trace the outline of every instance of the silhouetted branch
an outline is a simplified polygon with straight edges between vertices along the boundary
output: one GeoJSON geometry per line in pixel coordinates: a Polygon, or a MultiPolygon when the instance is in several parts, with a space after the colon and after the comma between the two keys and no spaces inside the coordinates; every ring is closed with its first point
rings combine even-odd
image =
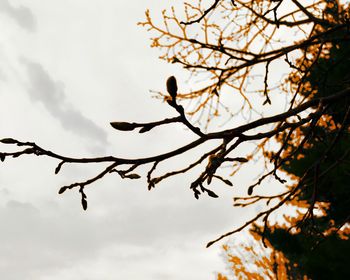
{"type": "Polygon", "coordinates": [[[141,128],[138,133],[144,133],[154,128],[164,124],[176,123],[177,122],[182,122],[182,118],[179,116],[180,117],[168,118],[161,121],[160,121],[145,123],[138,123],[118,122],[110,122],[111,126],[117,130],[124,131],[131,131],[137,128],[141,128]]]}
{"type": "MultiPolygon", "coordinates": [[[[321,169],[325,160],[348,131],[350,110],[348,104],[350,89],[348,81],[343,81],[340,89],[325,95],[317,94],[317,89],[306,82],[320,60],[328,59],[331,46],[350,41],[348,34],[349,22],[343,15],[344,11],[338,9],[334,15],[325,13],[324,0],[305,6],[296,0],[292,0],[295,6],[288,12],[280,8],[283,1],[232,1],[214,0],[211,6],[203,11],[201,2],[185,4],[185,20],[180,22],[173,7],[170,12],[162,11],[164,27],[156,25],[152,20],[147,10],[145,22],[139,23],[157,34],[152,39],[152,47],[159,47],[163,52],[161,59],[181,65],[193,75],[205,75],[200,85],[190,92],[178,92],[178,85],[174,76],[169,77],[166,83],[167,94],[159,92],[157,96],[161,98],[177,112],[178,116],[151,122],[110,122],[113,128],[120,131],[131,131],[138,129],[139,134],[167,124],[181,123],[195,135],[195,140],[164,153],[142,158],[123,158],[112,156],[85,158],[75,158],[66,156],[47,150],[32,142],[24,142],[11,138],[3,138],[0,143],[19,147],[15,152],[0,152],[0,161],[27,155],[44,156],[57,160],[55,175],[59,173],[63,165],[95,163],[109,164],[90,179],[61,187],[58,193],[63,194],[67,189],[79,188],[83,210],[88,208],[85,188],[108,175],[116,173],[123,179],[138,179],[142,176],[135,171],[144,164],[149,167],[146,177],[149,191],[165,179],[176,175],[183,174],[203,164],[201,172],[188,183],[196,199],[205,194],[214,198],[219,196],[208,187],[213,181],[220,181],[231,187],[232,182],[219,174],[220,167],[225,163],[231,163],[238,168],[248,162],[258,158],[259,153],[270,160],[271,168],[268,164],[256,182],[248,186],[248,197],[235,198],[236,206],[244,207],[264,200],[268,206],[271,201],[280,201],[269,209],[261,212],[241,226],[208,243],[208,247],[225,237],[230,236],[262,218],[265,232],[270,214],[313,184],[313,191],[309,208],[302,221],[311,220],[318,196],[318,185],[321,178],[347,158],[349,150],[324,170],[321,169]],[[337,110],[338,104],[347,105],[342,123],[336,127],[335,137],[325,148],[324,152],[309,167],[304,170],[296,186],[289,188],[287,192],[270,196],[252,195],[255,187],[262,184],[266,178],[272,176],[283,185],[287,182],[277,174],[286,163],[299,155],[316,138],[320,120],[333,110],[337,110]],[[205,130],[191,116],[207,116],[206,125],[213,118],[219,115],[219,109],[225,108],[231,119],[248,108],[250,113],[256,111],[255,104],[272,104],[274,88],[271,83],[271,64],[281,60],[291,71],[287,83],[291,85],[291,90],[285,92],[290,101],[283,112],[266,117],[262,111],[252,116],[258,119],[245,118],[244,122],[227,121],[228,128],[223,130],[205,130]],[[203,150],[202,155],[176,170],[172,169],[161,175],[154,175],[158,166],[169,159],[185,154],[195,148],[203,147],[203,143],[221,141],[215,148],[203,150]],[[222,95],[231,92],[241,97],[242,103],[239,111],[232,113],[229,108],[222,105],[222,95]],[[282,25],[289,35],[301,30],[302,35],[293,41],[274,36],[282,25]],[[252,153],[243,153],[239,155],[233,155],[243,143],[253,143],[256,147],[252,153]],[[271,139],[277,139],[280,145],[275,153],[265,153],[265,147],[271,139]],[[259,83],[252,82],[254,70],[264,65],[259,83]],[[194,101],[193,110],[188,112],[182,102],[189,100],[194,101]],[[195,23],[200,25],[195,34],[190,26],[195,23]],[[264,99],[261,103],[251,100],[262,95],[264,99]],[[301,51],[301,56],[294,61],[289,60],[301,51]],[[251,95],[248,89],[253,83],[255,87],[251,95]],[[295,133],[301,134],[295,139],[295,133]]],[[[326,76],[321,86],[325,87],[326,76]]]]}

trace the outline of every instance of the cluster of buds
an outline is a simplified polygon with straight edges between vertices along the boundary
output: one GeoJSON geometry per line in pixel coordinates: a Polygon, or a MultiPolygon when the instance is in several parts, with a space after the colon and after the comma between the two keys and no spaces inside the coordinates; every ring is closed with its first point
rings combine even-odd
{"type": "Polygon", "coordinates": [[[221,154],[220,153],[218,154],[213,154],[209,156],[209,159],[207,167],[206,166],[206,171],[208,175],[208,184],[210,184],[213,176],[214,175],[216,171],[224,161],[221,154]]]}

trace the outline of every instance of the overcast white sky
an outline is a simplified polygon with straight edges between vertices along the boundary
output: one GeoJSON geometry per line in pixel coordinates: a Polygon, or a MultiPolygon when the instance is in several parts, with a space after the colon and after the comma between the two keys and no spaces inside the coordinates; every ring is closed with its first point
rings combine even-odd
{"type": "MultiPolygon", "coordinates": [[[[149,89],[164,90],[166,78],[174,74],[178,77],[179,85],[186,79],[183,71],[177,67],[158,60],[158,50],[150,49],[147,31],[135,24],[143,19],[146,8],[150,8],[155,18],[160,17],[160,11],[178,1],[150,0],[146,1],[48,0],[0,0],[0,138],[9,137],[36,142],[43,147],[68,156],[92,156],[110,154],[123,157],[137,157],[157,154],[190,141],[194,137],[180,126],[154,130],[147,135],[117,132],[108,125],[110,121],[148,121],[157,120],[174,115],[169,107],[150,97],[149,89]]],[[[217,189],[220,199],[209,199],[203,196],[198,202],[188,187],[193,177],[180,176],[162,184],[150,193],[144,179],[127,181],[113,175],[92,185],[87,191],[89,207],[85,213],[80,206],[80,196],[76,190],[68,191],[62,195],[56,194],[60,186],[88,178],[103,166],[64,165],[59,175],[53,175],[58,162],[42,158],[24,157],[17,160],[10,159],[0,164],[0,278],[8,280],[130,279],[155,280],[215,279],[215,272],[224,271],[225,265],[219,244],[206,250],[206,243],[243,222],[247,218],[243,210],[232,208],[233,190],[221,185],[217,189]]],[[[248,172],[241,175],[237,184],[248,185],[248,172]]]]}

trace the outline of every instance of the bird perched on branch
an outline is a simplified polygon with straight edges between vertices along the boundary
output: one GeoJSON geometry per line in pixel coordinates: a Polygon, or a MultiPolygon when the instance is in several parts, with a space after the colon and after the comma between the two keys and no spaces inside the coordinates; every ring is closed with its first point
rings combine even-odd
{"type": "Polygon", "coordinates": [[[176,78],[173,76],[172,76],[168,78],[166,84],[167,90],[170,95],[171,96],[173,101],[175,101],[177,93],[178,87],[177,89],[177,85],[176,78]]]}

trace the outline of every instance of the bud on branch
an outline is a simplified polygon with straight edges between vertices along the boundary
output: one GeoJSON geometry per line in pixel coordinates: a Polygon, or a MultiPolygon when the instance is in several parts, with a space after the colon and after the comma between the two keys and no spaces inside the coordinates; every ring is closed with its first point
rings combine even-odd
{"type": "Polygon", "coordinates": [[[167,90],[170,95],[171,96],[173,101],[175,101],[177,93],[178,87],[177,89],[177,85],[176,78],[173,76],[172,76],[168,78],[166,84],[167,90]]]}

